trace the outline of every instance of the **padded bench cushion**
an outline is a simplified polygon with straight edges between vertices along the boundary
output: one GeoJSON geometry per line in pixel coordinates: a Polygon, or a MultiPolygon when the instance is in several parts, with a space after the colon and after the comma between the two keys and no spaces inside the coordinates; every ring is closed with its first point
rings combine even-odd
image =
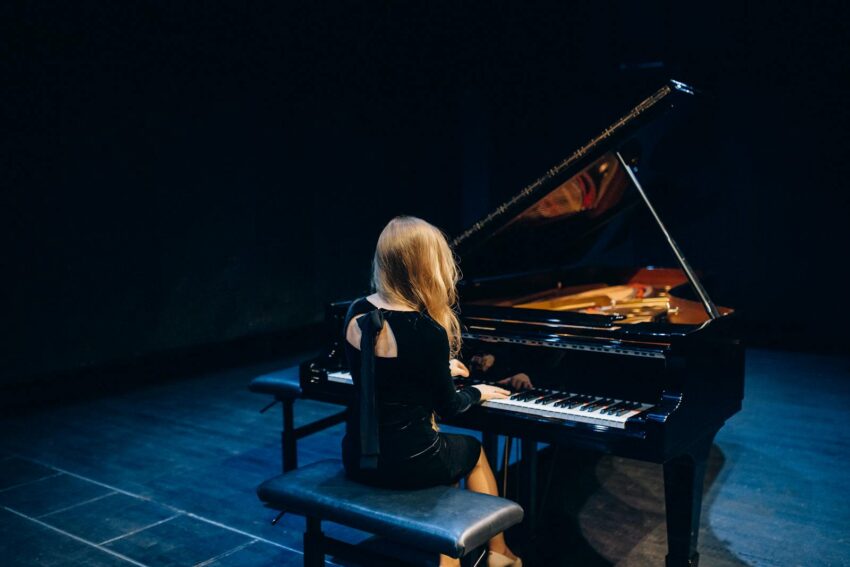
{"type": "Polygon", "coordinates": [[[444,486],[411,491],[404,491],[372,487],[346,479],[340,460],[324,460],[265,481],[257,490],[260,499],[270,507],[293,513],[336,522],[432,552],[461,557],[487,541],[496,534],[520,522],[524,512],[518,504],[502,498],[444,486]]]}
{"type": "Polygon", "coordinates": [[[295,398],[300,397],[301,393],[299,374],[299,366],[294,366],[282,370],[259,376],[253,379],[250,384],[249,389],[254,392],[274,395],[279,398],[295,398]]]}

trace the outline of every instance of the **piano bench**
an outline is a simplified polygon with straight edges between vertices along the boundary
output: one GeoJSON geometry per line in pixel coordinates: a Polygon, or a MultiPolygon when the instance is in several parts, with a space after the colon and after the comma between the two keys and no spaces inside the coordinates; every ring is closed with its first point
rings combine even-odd
{"type": "Polygon", "coordinates": [[[267,480],[257,488],[257,494],[267,507],[307,518],[304,536],[304,566],[309,567],[324,565],[325,553],[359,562],[368,557],[367,565],[382,564],[375,552],[328,537],[321,532],[321,521],[329,521],[371,533],[395,543],[415,548],[421,553],[442,554],[457,558],[475,558],[471,553],[497,534],[521,522],[524,510],[517,504],[506,499],[446,486],[415,490],[396,490],[370,486],[346,479],[340,460],[323,460],[267,480]]]}
{"type": "Polygon", "coordinates": [[[280,401],[282,406],[283,424],[281,435],[282,469],[284,473],[297,468],[297,441],[302,438],[341,423],[345,418],[345,410],[295,428],[294,423],[294,401],[301,396],[301,392],[298,365],[256,377],[251,382],[249,388],[252,392],[274,395],[275,400],[260,410],[262,414],[280,401]]]}

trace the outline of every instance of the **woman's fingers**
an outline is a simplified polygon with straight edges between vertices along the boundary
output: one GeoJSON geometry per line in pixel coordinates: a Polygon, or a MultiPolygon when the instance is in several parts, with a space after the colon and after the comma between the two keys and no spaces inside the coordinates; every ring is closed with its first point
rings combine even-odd
{"type": "Polygon", "coordinates": [[[469,377],[469,370],[463,363],[456,359],[451,359],[449,362],[450,371],[452,376],[469,377]]]}
{"type": "Polygon", "coordinates": [[[484,384],[477,384],[473,386],[481,392],[481,401],[484,401],[496,399],[505,399],[511,395],[510,391],[496,386],[484,384]]]}
{"type": "Polygon", "coordinates": [[[495,386],[488,386],[488,390],[490,399],[502,399],[507,397],[511,395],[511,391],[495,386]]]}

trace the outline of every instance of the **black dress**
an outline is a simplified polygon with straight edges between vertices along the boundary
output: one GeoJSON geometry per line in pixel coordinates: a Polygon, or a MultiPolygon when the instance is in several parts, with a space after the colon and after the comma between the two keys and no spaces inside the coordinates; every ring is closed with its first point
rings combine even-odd
{"type": "MultiPolygon", "coordinates": [[[[394,335],[397,346],[397,358],[375,357],[374,367],[375,409],[377,413],[379,454],[375,468],[361,466],[360,403],[350,404],[342,446],[343,460],[347,476],[358,481],[375,485],[400,488],[415,488],[451,484],[468,475],[477,463],[482,447],[476,438],[466,435],[439,433],[432,428],[432,412],[444,418],[463,411],[480,400],[480,391],[470,386],[456,391],[449,369],[449,346],[446,331],[425,313],[379,309],[394,335]]],[[[355,386],[361,392],[361,351],[345,340],[346,352],[355,386]]],[[[364,297],[353,303],[346,317],[344,331],[354,317],[378,309],[364,297]]]]}

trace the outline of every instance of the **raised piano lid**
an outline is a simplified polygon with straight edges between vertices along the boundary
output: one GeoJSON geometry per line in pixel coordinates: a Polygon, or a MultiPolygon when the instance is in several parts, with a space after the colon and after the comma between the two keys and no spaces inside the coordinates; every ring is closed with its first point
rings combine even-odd
{"type": "MultiPolygon", "coordinates": [[[[580,285],[594,280],[587,276],[588,260],[607,246],[618,225],[628,212],[642,209],[649,213],[679,266],[676,272],[681,284],[687,280],[694,292],[695,302],[685,302],[690,316],[682,322],[698,322],[701,316],[707,321],[729,313],[730,309],[715,306],[664,225],[663,221],[640,184],[652,175],[643,165],[652,162],[653,151],[660,138],[667,135],[671,121],[684,114],[698,96],[692,88],[677,81],[670,81],[593,139],[453,240],[452,245],[460,257],[464,278],[461,290],[462,297],[474,296],[473,287],[503,288],[506,280],[516,281],[520,273],[524,282],[556,269],[562,274],[583,265],[585,274],[577,280],[558,278],[558,285],[580,285]],[[704,312],[694,316],[694,305],[699,312],[700,304],[704,312]]],[[[562,314],[558,316],[582,325],[608,328],[617,323],[614,317],[575,312],[562,314]]],[[[628,272],[619,271],[612,282],[610,269],[604,281],[609,285],[633,282],[636,273],[647,275],[647,269],[628,272]]],[[[464,314],[478,314],[479,308],[464,301],[464,314]]]]}

